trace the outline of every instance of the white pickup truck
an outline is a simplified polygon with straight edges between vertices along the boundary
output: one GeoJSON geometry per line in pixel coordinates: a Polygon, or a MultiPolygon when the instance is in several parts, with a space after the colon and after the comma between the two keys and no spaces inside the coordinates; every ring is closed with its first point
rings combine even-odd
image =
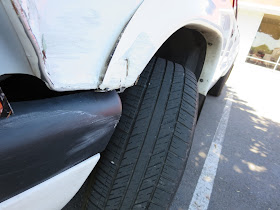
{"type": "Polygon", "coordinates": [[[214,95],[219,95],[231,70],[238,51],[239,35],[236,19],[237,15],[237,0],[106,0],[102,1],[92,0],[0,0],[0,209],[74,209],[167,209],[171,203],[179,184],[187,162],[198,115],[208,92],[214,95]]]}

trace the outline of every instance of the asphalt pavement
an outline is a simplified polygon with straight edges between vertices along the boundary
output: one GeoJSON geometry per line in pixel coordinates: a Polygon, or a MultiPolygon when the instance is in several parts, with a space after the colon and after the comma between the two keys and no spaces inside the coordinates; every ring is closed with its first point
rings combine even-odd
{"type": "Polygon", "coordinates": [[[172,204],[171,209],[189,209],[191,201],[195,204],[195,208],[191,207],[190,209],[207,209],[211,210],[222,209],[267,209],[280,209],[280,110],[280,98],[279,94],[280,88],[280,72],[275,72],[250,64],[240,63],[235,65],[232,73],[220,97],[207,96],[206,100],[197,125],[192,147],[186,169],[179,188],[172,204]],[[213,186],[203,190],[198,184],[200,177],[203,177],[205,166],[207,169],[207,164],[205,160],[209,158],[211,165],[211,151],[209,149],[219,132],[218,125],[223,124],[225,130],[224,134],[220,136],[221,140],[221,149],[216,166],[212,166],[213,186]],[[227,125],[222,121],[226,104],[230,99],[232,102],[229,111],[227,125]],[[207,201],[206,207],[199,202],[203,199],[207,201]]]}

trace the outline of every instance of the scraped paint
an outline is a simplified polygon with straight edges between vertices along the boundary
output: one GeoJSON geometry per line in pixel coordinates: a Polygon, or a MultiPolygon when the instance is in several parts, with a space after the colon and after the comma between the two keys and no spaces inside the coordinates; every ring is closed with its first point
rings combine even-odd
{"type": "Polygon", "coordinates": [[[32,39],[38,55],[41,61],[40,63],[42,71],[44,71],[45,77],[48,77],[53,85],[51,88],[59,91],[81,89],[96,89],[100,82],[100,78],[106,69],[107,60],[124,27],[143,0],[130,1],[126,0],[115,1],[109,0],[102,1],[92,0],[83,0],[79,1],[69,0],[62,0],[58,1],[52,0],[13,0],[13,2],[31,39],[32,39]]]}

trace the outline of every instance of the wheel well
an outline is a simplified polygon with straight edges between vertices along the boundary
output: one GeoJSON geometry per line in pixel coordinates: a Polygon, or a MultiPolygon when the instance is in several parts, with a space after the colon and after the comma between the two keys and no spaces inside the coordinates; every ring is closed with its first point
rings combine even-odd
{"type": "Polygon", "coordinates": [[[10,102],[14,102],[27,101],[36,100],[54,97],[70,94],[76,91],[62,92],[58,92],[50,90],[43,81],[38,78],[37,77],[25,74],[11,74],[9,75],[1,75],[0,78],[0,86],[2,90],[5,94],[9,101],[10,102]]]}
{"type": "Polygon", "coordinates": [[[164,58],[166,59],[182,65],[193,72],[198,80],[200,76],[203,66],[206,54],[207,44],[205,39],[202,34],[195,30],[184,27],[178,30],[169,37],[158,50],[155,55],[158,57],[164,58]]]}

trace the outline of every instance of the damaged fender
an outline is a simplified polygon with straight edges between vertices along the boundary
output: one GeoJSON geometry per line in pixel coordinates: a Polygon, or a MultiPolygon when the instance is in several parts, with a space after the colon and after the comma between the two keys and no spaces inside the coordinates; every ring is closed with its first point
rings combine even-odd
{"type": "MultiPolygon", "coordinates": [[[[149,61],[165,41],[174,33],[178,30],[183,27],[199,31],[204,37],[208,43],[205,61],[199,81],[198,86],[199,93],[206,95],[208,91],[222,74],[219,70],[224,56],[221,51],[227,47],[228,38],[234,25],[228,23],[234,18],[234,15],[230,3],[219,0],[215,0],[209,5],[200,0],[200,3],[193,4],[191,1],[180,0],[163,2],[158,0],[152,1],[144,1],[138,9],[127,26],[123,34],[110,62],[104,78],[99,88],[103,90],[110,90],[120,88],[121,91],[126,88],[132,86],[136,83],[139,76],[149,61]],[[192,9],[188,10],[189,5],[192,5],[192,9]],[[224,8],[222,11],[217,8],[224,8]]],[[[231,66],[234,60],[231,57],[231,60],[226,60],[226,68],[231,66]]],[[[234,53],[236,56],[237,50],[234,53]]]]}

